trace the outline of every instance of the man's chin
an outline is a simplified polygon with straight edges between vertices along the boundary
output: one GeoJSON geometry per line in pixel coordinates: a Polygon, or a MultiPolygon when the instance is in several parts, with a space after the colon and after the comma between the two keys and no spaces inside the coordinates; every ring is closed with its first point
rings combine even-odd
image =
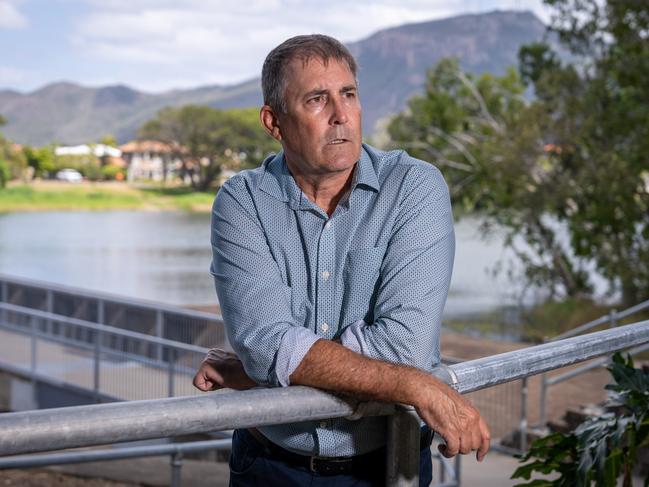
{"type": "Polygon", "coordinates": [[[327,159],[331,161],[336,166],[354,165],[359,160],[360,156],[361,147],[360,143],[356,143],[348,141],[336,144],[329,144],[325,146],[324,153],[327,159]]]}

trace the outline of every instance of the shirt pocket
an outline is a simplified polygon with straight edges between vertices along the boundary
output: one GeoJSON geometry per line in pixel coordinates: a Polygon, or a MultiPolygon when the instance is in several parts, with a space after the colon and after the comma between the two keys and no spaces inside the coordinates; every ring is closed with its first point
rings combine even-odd
{"type": "Polygon", "coordinates": [[[367,323],[371,323],[375,320],[373,314],[376,297],[381,280],[380,271],[386,249],[384,246],[369,248],[355,249],[348,252],[343,273],[344,281],[344,288],[343,303],[345,303],[346,321],[351,322],[362,319],[367,323]]]}

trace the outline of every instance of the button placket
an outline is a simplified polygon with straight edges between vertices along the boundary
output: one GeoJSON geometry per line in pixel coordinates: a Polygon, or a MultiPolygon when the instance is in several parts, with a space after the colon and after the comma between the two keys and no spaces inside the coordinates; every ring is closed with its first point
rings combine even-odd
{"type": "Polygon", "coordinates": [[[331,328],[333,293],[334,289],[331,280],[333,265],[335,261],[335,240],[331,220],[328,220],[324,225],[321,232],[319,242],[318,268],[317,275],[318,280],[317,293],[317,307],[318,305],[317,316],[318,321],[317,328],[317,333],[325,337],[329,337],[331,328]]]}

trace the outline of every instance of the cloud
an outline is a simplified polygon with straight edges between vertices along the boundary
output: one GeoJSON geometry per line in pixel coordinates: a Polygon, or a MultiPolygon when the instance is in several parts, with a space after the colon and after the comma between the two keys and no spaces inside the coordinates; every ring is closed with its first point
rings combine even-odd
{"type": "Polygon", "coordinates": [[[265,55],[271,48],[292,35],[317,32],[329,34],[346,42],[359,40],[382,28],[445,17],[469,11],[481,11],[497,8],[511,8],[515,2],[519,9],[526,3],[533,7],[542,0],[461,0],[455,3],[444,0],[403,0],[399,2],[384,0],[360,0],[356,2],[333,0],[326,2],[310,0],[190,0],[87,0],[83,3],[91,6],[90,12],[77,19],[70,37],[73,45],[90,60],[132,66],[134,72],[140,70],[149,71],[149,82],[145,74],[140,75],[140,87],[187,87],[173,83],[190,80],[190,87],[205,83],[222,83],[235,82],[258,75],[265,55]]]}
{"type": "Polygon", "coordinates": [[[13,67],[14,66],[6,66],[0,65],[0,90],[2,86],[19,86],[23,84],[31,79],[33,74],[25,70],[13,67]]]}
{"type": "Polygon", "coordinates": [[[21,13],[18,9],[18,4],[22,2],[18,0],[0,0],[0,29],[5,28],[11,29],[12,28],[19,28],[26,27],[28,23],[26,18],[21,13]]]}

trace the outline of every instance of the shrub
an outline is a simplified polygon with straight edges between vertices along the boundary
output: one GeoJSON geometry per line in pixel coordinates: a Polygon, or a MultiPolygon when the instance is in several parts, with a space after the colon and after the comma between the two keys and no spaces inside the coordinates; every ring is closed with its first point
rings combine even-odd
{"type": "MultiPolygon", "coordinates": [[[[533,473],[559,476],[552,480],[536,479],[515,487],[585,487],[594,484],[598,487],[615,487],[622,476],[622,487],[631,487],[633,466],[637,463],[638,449],[649,444],[649,371],[635,368],[631,357],[624,358],[616,352],[608,369],[616,383],[607,386],[611,400],[618,405],[615,412],[609,412],[599,417],[589,419],[568,434],[556,433],[534,441],[521,462],[528,462],[516,470],[511,477],[529,480],[533,473]]],[[[643,484],[649,486],[649,476],[643,484]]]]}

